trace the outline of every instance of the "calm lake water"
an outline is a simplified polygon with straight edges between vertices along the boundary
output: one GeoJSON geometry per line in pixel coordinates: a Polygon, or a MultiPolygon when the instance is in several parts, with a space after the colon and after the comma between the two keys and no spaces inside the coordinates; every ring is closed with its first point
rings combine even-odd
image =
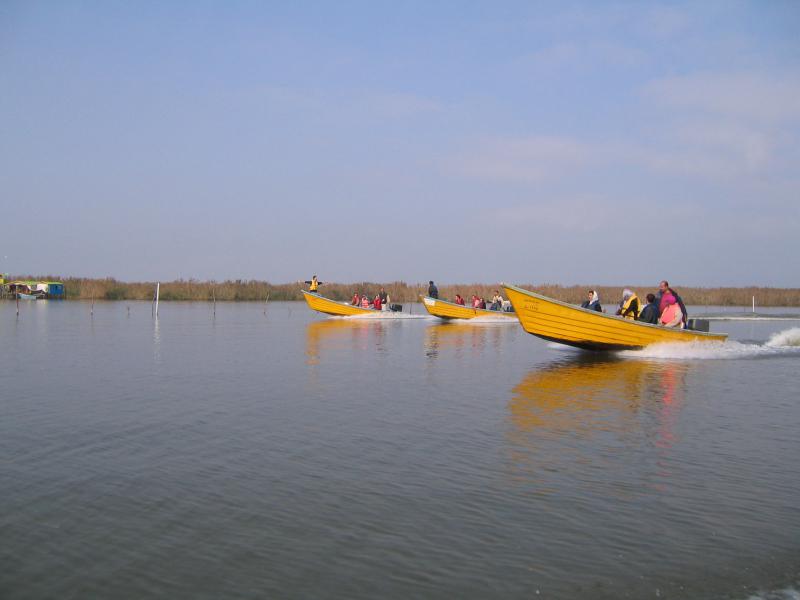
{"type": "Polygon", "coordinates": [[[717,347],[670,347],[599,357],[548,344],[524,333],[518,323],[443,324],[419,314],[388,320],[323,318],[297,303],[217,304],[215,318],[208,304],[161,303],[159,320],[152,319],[150,303],[102,303],[62,302],[23,302],[18,318],[13,302],[0,303],[0,598],[797,598],[800,579],[800,321],[714,321],[712,330],[730,332],[732,341],[717,347]]]}

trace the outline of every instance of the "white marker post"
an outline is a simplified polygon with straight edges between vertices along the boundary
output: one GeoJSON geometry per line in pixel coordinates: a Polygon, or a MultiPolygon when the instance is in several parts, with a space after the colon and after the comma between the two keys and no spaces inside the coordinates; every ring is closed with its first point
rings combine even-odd
{"type": "Polygon", "coordinates": [[[755,313],[755,298],[753,295],[752,300],[752,312],[755,313]]]}
{"type": "Polygon", "coordinates": [[[159,299],[160,283],[157,283],[156,293],[155,300],[155,314],[157,318],[158,316],[158,309],[159,299]]]}

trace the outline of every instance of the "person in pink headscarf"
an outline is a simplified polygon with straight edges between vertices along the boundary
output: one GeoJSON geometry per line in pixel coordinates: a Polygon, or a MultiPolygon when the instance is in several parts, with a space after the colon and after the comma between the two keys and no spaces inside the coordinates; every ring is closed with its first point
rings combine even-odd
{"type": "Polygon", "coordinates": [[[683,328],[683,312],[675,297],[672,293],[668,292],[662,296],[661,302],[664,306],[660,319],[660,323],[666,327],[672,327],[683,328]]]}

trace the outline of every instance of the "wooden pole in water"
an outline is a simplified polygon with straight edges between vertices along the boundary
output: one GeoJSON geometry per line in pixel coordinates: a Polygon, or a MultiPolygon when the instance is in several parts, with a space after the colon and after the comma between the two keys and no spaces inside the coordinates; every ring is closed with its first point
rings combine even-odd
{"type": "Polygon", "coordinates": [[[215,319],[216,311],[216,302],[215,291],[216,290],[212,289],[213,310],[213,313],[212,315],[215,319]]]}
{"type": "Polygon", "coordinates": [[[752,312],[755,313],[755,296],[753,296],[752,299],[752,312]]]}
{"type": "Polygon", "coordinates": [[[267,305],[269,300],[270,294],[270,292],[268,292],[266,297],[265,302],[263,313],[266,317],[266,313],[267,305]]]}
{"type": "Polygon", "coordinates": [[[94,295],[92,292],[91,300],[91,304],[90,315],[93,316],[94,300],[94,295]]]}
{"type": "Polygon", "coordinates": [[[19,294],[17,291],[16,298],[16,315],[19,316],[19,294]]]}
{"type": "Polygon", "coordinates": [[[158,316],[158,310],[159,298],[160,286],[160,282],[157,282],[156,294],[155,301],[155,314],[157,318],[158,316]]]}

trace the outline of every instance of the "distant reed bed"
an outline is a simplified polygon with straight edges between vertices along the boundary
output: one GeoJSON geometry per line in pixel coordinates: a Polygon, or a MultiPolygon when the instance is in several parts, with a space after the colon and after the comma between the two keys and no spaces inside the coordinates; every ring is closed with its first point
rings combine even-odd
{"type": "MultiPolygon", "coordinates": [[[[278,284],[256,280],[201,281],[179,279],[174,281],[160,283],[160,299],[164,301],[290,301],[302,299],[301,289],[308,289],[302,281],[278,284]]],[[[674,288],[679,292],[687,304],[715,306],[750,306],[754,295],[758,307],[800,306],[800,288],[734,287],[683,287],[675,283],[674,288]]],[[[157,282],[123,282],[112,278],[96,279],[52,276],[25,276],[13,277],[19,279],[56,280],[64,282],[67,299],[124,300],[153,300],[157,282]]],[[[325,296],[337,300],[349,300],[354,293],[376,295],[381,287],[385,288],[393,302],[410,302],[427,293],[427,283],[394,282],[323,283],[319,291],[325,296]]],[[[545,283],[541,284],[524,284],[520,286],[571,304],[584,301],[588,289],[597,289],[603,304],[614,305],[620,300],[623,286],[562,285],[545,283]]],[[[440,298],[453,299],[458,293],[469,302],[472,294],[490,300],[495,290],[502,290],[499,284],[472,283],[468,284],[447,284],[439,286],[440,298]]],[[[647,293],[656,291],[656,286],[630,286],[643,299],[647,293]]]]}

